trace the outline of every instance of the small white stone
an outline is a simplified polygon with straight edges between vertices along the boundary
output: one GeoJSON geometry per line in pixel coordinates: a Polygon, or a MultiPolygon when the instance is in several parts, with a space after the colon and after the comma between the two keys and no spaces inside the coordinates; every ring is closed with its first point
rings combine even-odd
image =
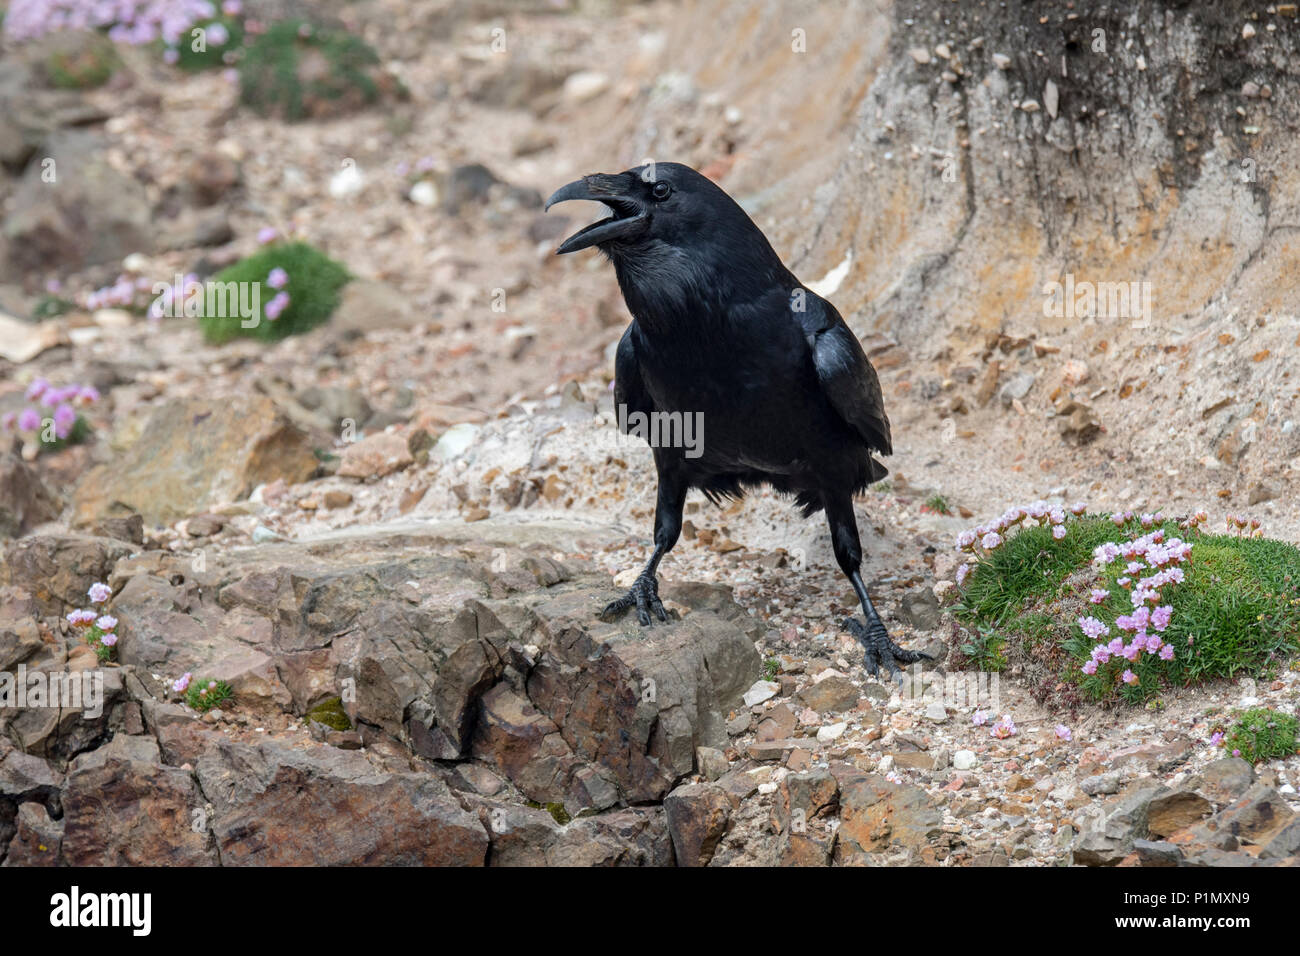
{"type": "Polygon", "coordinates": [[[437,189],[431,181],[423,179],[412,185],[407,197],[415,204],[426,207],[431,207],[437,204],[438,198],[437,189]]]}
{"type": "Polygon", "coordinates": [[[1008,69],[1011,63],[1010,57],[1004,54],[998,53],[994,53],[992,56],[993,63],[998,69],[1004,71],[1008,69]]]}
{"type": "Polygon", "coordinates": [[[955,769],[961,771],[973,769],[977,763],[977,759],[975,753],[969,750],[959,750],[954,753],[952,764],[955,769]]]}
{"type": "Polygon", "coordinates": [[[894,759],[892,755],[886,755],[882,757],[877,766],[877,772],[882,773],[886,773],[893,769],[894,759]]]}
{"type": "Polygon", "coordinates": [[[826,743],[834,741],[844,734],[847,728],[847,722],[841,722],[820,727],[817,734],[817,742],[826,743]]]}
{"type": "Polygon", "coordinates": [[[774,697],[780,691],[780,683],[760,680],[755,682],[743,696],[743,700],[746,705],[752,707],[774,697]]]}
{"type": "Polygon", "coordinates": [[[940,722],[946,721],[948,716],[944,705],[937,701],[929,703],[925,710],[925,717],[931,721],[940,722]]]}

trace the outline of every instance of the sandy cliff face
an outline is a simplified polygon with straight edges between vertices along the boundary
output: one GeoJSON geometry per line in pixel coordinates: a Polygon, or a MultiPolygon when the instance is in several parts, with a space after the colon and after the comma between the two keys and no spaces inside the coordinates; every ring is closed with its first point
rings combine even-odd
{"type": "Polygon", "coordinates": [[[897,420],[909,426],[902,454],[980,460],[975,434],[1026,462],[1029,494],[1060,484],[1133,497],[1168,469],[1136,461],[1154,447],[1197,463],[1179,479],[1199,494],[1259,503],[1268,486],[1292,481],[1299,447],[1289,366],[1300,342],[1300,299],[1292,278],[1300,252],[1300,188],[1295,90],[1300,65],[1300,24],[1289,4],[1268,15],[1247,4],[952,3],[914,0],[895,4],[684,4],[662,17],[641,61],[628,61],[618,96],[570,120],[600,129],[589,147],[592,163],[638,162],[645,156],[682,158],[713,174],[747,207],[800,277],[828,294],[863,338],[886,375],[897,420]],[[1124,488],[1088,487],[1116,455],[1130,460],[1124,488]]]}

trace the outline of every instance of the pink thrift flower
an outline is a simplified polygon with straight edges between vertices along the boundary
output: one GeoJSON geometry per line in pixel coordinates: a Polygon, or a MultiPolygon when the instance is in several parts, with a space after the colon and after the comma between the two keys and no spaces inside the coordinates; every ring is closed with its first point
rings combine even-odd
{"type": "Polygon", "coordinates": [[[118,639],[115,633],[110,632],[102,635],[99,641],[105,646],[111,647],[116,645],[118,639]]]}
{"type": "Polygon", "coordinates": [[[17,426],[20,431],[35,431],[41,426],[41,417],[38,411],[30,407],[26,407],[19,415],[17,421],[17,426]]]}
{"type": "Polygon", "coordinates": [[[971,565],[968,563],[964,563],[956,570],[956,581],[957,585],[961,586],[971,571],[971,565]]]}
{"type": "Polygon", "coordinates": [[[1167,627],[1170,621],[1173,609],[1171,605],[1162,605],[1151,612],[1151,625],[1158,631],[1163,632],[1167,627]]]}
{"type": "Polygon", "coordinates": [[[1165,644],[1160,648],[1159,655],[1159,659],[1167,661],[1174,659],[1174,649],[1172,644],[1165,644]]]}
{"type": "Polygon", "coordinates": [[[266,281],[268,285],[277,290],[283,289],[288,282],[288,273],[282,268],[277,266],[271,270],[266,281]]]}
{"type": "Polygon", "coordinates": [[[272,227],[264,227],[257,232],[257,241],[261,244],[266,244],[272,242],[277,238],[278,234],[277,230],[272,227]]]}
{"type": "Polygon", "coordinates": [[[186,672],[172,684],[173,691],[180,693],[185,691],[188,688],[192,678],[191,672],[186,672]]]}
{"type": "Polygon", "coordinates": [[[990,531],[982,538],[981,545],[988,550],[993,550],[1000,546],[1003,542],[1002,537],[995,532],[990,531]]]}
{"type": "Polygon", "coordinates": [[[95,622],[95,626],[101,630],[107,632],[114,630],[118,623],[115,617],[108,615],[102,615],[95,622]]]}
{"type": "Polygon", "coordinates": [[[1109,591],[1104,589],[1099,589],[1093,588],[1090,593],[1090,602],[1093,604],[1099,604],[1105,601],[1109,596],[1109,591]]]}
{"type": "Polygon", "coordinates": [[[28,401],[34,401],[40,398],[50,386],[47,380],[42,377],[38,377],[32,381],[25,393],[25,396],[28,401]]]}
{"type": "Polygon", "coordinates": [[[1055,729],[1055,733],[1058,738],[1064,741],[1069,742],[1072,738],[1072,734],[1069,728],[1062,724],[1058,724],[1055,729]]]}
{"type": "Polygon", "coordinates": [[[1132,685],[1136,685],[1139,681],[1139,680],[1136,674],[1130,670],[1126,669],[1121,676],[1122,682],[1132,685]]]}
{"type": "Polygon", "coordinates": [[[92,584],[88,591],[88,596],[91,602],[95,604],[101,604],[108,600],[112,593],[110,588],[104,583],[97,582],[92,584]]]}
{"type": "Polygon", "coordinates": [[[1067,535],[1067,528],[1062,524],[1053,525],[1052,534],[1053,538],[1057,540],[1061,540],[1067,535]]]}
{"type": "Polygon", "coordinates": [[[1092,640],[1097,641],[1102,637],[1109,634],[1109,628],[1101,621],[1092,616],[1078,618],[1078,624],[1085,635],[1092,640]]]}
{"type": "Polygon", "coordinates": [[[290,303],[290,298],[288,294],[282,291],[276,294],[266,305],[264,309],[266,316],[270,321],[274,321],[278,319],[284,310],[290,303]]]}
{"type": "Polygon", "coordinates": [[[1084,674],[1091,675],[1096,673],[1098,666],[1098,662],[1094,659],[1090,659],[1082,665],[1081,669],[1084,674]]]}
{"type": "Polygon", "coordinates": [[[982,726],[986,724],[988,720],[988,714],[982,710],[977,710],[972,717],[972,722],[974,726],[982,726]]]}

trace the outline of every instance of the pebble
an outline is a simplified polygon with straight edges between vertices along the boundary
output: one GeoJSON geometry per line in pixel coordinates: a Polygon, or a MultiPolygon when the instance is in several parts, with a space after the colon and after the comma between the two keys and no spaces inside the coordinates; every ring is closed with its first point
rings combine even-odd
{"type": "Polygon", "coordinates": [[[958,750],[953,755],[952,765],[955,770],[964,771],[974,769],[977,764],[977,758],[975,752],[968,750],[958,750]]]}
{"type": "Polygon", "coordinates": [[[825,743],[831,742],[843,735],[847,728],[847,722],[838,722],[838,723],[822,726],[817,733],[817,738],[818,742],[825,743]]]}

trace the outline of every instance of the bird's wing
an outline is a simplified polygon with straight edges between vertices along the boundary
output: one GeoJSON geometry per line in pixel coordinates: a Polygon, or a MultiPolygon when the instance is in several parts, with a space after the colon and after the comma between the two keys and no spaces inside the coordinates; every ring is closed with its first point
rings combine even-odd
{"type": "Polygon", "coordinates": [[[892,454],[891,432],[878,377],[858,340],[833,306],[809,290],[805,295],[803,312],[794,312],[802,326],[812,354],[813,363],[824,394],[835,410],[862,438],[869,448],[885,454],[892,454]]]}
{"type": "Polygon", "coordinates": [[[621,406],[626,406],[626,413],[639,412],[649,414],[654,410],[653,403],[644,385],[632,335],[633,326],[629,325],[622,337],[616,350],[614,395],[616,410],[621,406]]]}

